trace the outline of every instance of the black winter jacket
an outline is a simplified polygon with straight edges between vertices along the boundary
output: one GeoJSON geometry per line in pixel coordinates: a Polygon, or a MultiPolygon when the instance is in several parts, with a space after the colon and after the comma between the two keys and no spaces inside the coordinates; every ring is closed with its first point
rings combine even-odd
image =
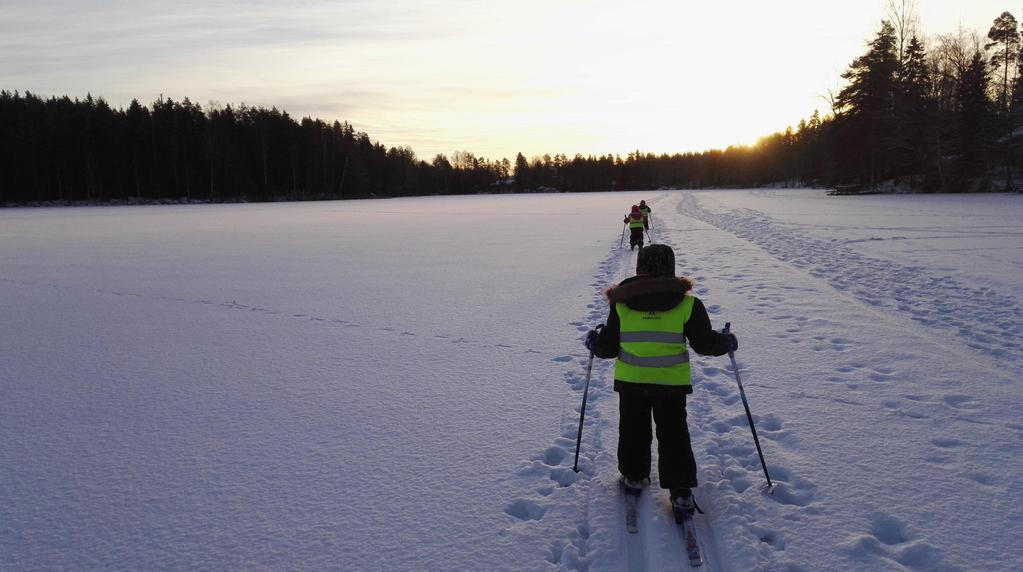
{"type": "MultiPolygon", "coordinates": [[[[610,305],[610,311],[605,326],[600,332],[594,347],[594,355],[607,359],[618,357],[620,346],[620,319],[614,304],[620,302],[637,311],[667,311],[681,303],[685,294],[692,289],[693,283],[685,277],[653,277],[637,275],[609,288],[605,293],[610,305]]],[[[706,309],[701,301],[696,297],[689,320],[683,328],[690,349],[702,355],[720,356],[727,353],[728,343],[727,337],[713,330],[706,309]]],[[[670,393],[692,393],[691,386],[669,386],[615,381],[614,390],[621,392],[637,392],[647,394],[670,393]]]]}

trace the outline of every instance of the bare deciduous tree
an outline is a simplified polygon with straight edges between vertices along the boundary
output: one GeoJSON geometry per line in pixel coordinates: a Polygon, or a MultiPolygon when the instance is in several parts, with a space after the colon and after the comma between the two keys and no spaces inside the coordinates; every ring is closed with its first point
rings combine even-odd
{"type": "Polygon", "coordinates": [[[898,63],[902,65],[905,55],[906,49],[911,38],[918,35],[919,19],[917,12],[917,0],[887,0],[887,7],[888,19],[894,28],[896,36],[898,63]]]}

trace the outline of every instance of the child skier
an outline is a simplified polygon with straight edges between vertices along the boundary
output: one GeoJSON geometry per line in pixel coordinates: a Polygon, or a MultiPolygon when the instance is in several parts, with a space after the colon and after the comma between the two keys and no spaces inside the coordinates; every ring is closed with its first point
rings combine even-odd
{"type": "Polygon", "coordinates": [[[633,205],[629,214],[625,216],[624,223],[627,224],[630,230],[630,250],[634,249],[637,245],[641,250],[644,243],[644,217],[638,205],[633,205]]]}
{"type": "Polygon", "coordinates": [[[652,244],[639,251],[635,275],[605,291],[611,307],[605,326],[601,331],[589,331],[586,340],[587,347],[599,358],[616,358],[614,389],[619,395],[620,410],[618,460],[623,486],[635,495],[650,482],[652,433],[651,413],[655,424],[658,443],[658,470],[660,487],[669,490],[673,509],[677,513],[694,511],[692,489],[697,486],[697,469],[686,422],[686,397],[692,390],[688,347],[702,355],[723,355],[738,348],[734,334],[714,332],[703,302],[690,294],[693,284],[688,278],[676,277],[674,252],[668,245],[652,244]]]}

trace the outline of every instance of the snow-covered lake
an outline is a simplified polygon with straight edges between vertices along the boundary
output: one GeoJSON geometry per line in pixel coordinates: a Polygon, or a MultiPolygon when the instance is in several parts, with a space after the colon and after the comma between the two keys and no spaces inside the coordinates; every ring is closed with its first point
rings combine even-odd
{"type": "Polygon", "coordinates": [[[653,208],[652,238],[676,247],[679,272],[693,278],[717,328],[730,320],[740,341],[738,362],[775,488],[767,491],[728,358],[698,358],[688,417],[700,472],[698,528],[708,570],[1023,570],[1023,390],[1023,197],[1016,195],[826,197],[821,189],[455,197],[288,204],[0,209],[0,569],[674,570],[688,568],[665,492],[654,487],[640,501],[640,534],[626,535],[615,461],[617,414],[610,360],[594,363],[579,473],[571,471],[587,358],[581,336],[607,314],[601,290],[633,273],[636,253],[619,247],[622,214],[643,197],[653,208]]]}

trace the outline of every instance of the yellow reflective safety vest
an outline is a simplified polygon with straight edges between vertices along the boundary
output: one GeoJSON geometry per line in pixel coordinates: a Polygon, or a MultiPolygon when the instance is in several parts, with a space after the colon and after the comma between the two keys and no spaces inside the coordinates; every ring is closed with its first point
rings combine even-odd
{"type": "Polygon", "coordinates": [[[630,213],[629,218],[629,228],[631,229],[640,228],[644,228],[644,223],[643,225],[644,220],[642,215],[637,217],[633,217],[630,213]]]}
{"type": "Polygon", "coordinates": [[[684,334],[684,325],[689,320],[695,298],[686,294],[681,303],[668,311],[640,311],[629,308],[626,304],[619,302],[614,305],[620,319],[620,343],[619,354],[615,366],[615,379],[624,382],[642,383],[672,386],[691,386],[691,373],[688,350],[684,334]]]}

